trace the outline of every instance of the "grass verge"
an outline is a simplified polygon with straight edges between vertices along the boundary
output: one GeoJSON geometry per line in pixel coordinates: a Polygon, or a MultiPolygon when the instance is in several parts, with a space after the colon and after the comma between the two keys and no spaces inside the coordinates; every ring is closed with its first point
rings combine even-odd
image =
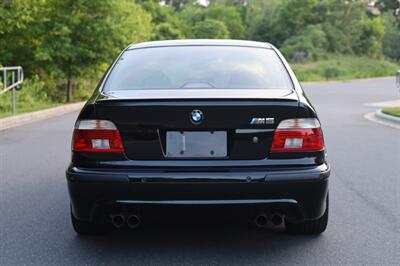
{"type": "MultiPolygon", "coordinates": [[[[49,108],[54,107],[61,105],[61,103],[54,103],[46,102],[42,103],[40,102],[32,105],[20,106],[16,105],[16,115],[25,113],[37,111],[49,108]]],[[[8,111],[2,112],[0,114],[0,118],[4,118],[12,115],[12,112],[7,110],[8,111]]]]}
{"type": "Polygon", "coordinates": [[[400,65],[389,61],[376,59],[368,57],[362,57],[347,55],[328,55],[326,59],[313,62],[296,63],[291,65],[296,75],[300,81],[316,81],[339,80],[346,80],[368,78],[376,77],[393,76],[395,75],[398,69],[400,69],[400,65]]]}
{"type": "Polygon", "coordinates": [[[400,107],[394,107],[392,108],[386,108],[382,109],[382,112],[388,115],[397,116],[395,117],[400,117],[400,107]]]}

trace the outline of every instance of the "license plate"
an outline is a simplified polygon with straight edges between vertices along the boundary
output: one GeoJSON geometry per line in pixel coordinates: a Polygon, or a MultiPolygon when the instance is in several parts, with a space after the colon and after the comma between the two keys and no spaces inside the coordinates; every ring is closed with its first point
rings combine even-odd
{"type": "Polygon", "coordinates": [[[211,158],[226,157],[227,153],[227,133],[224,131],[193,132],[185,131],[181,132],[175,131],[168,131],[166,138],[166,153],[167,157],[174,158],[211,158]]]}

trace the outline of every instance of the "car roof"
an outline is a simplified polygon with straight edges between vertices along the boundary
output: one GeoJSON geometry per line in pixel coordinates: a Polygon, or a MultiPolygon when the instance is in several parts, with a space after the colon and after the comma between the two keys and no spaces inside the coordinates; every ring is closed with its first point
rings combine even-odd
{"type": "Polygon", "coordinates": [[[155,41],[145,42],[134,44],[132,44],[127,48],[128,50],[133,49],[145,48],[158,47],[183,46],[233,46],[246,47],[250,47],[265,48],[270,49],[273,47],[268,43],[258,42],[254,41],[238,40],[216,39],[187,39],[185,40],[173,40],[155,41]]]}

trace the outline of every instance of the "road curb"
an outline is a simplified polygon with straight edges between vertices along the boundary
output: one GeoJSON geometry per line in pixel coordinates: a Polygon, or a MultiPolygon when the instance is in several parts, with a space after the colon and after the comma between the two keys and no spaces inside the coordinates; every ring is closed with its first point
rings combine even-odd
{"type": "Polygon", "coordinates": [[[68,104],[60,106],[33,112],[23,114],[0,119],[0,130],[2,130],[31,123],[38,121],[65,114],[71,112],[79,110],[84,106],[85,102],[77,102],[79,103],[68,104]]]}
{"type": "Polygon", "coordinates": [[[375,123],[376,123],[389,127],[397,129],[400,129],[400,123],[398,122],[394,122],[394,121],[382,118],[376,115],[377,112],[372,112],[364,114],[364,118],[375,123]]]}
{"type": "Polygon", "coordinates": [[[378,109],[375,113],[375,115],[379,118],[391,121],[392,122],[398,123],[400,127],[400,117],[397,117],[383,113],[382,110],[383,109],[378,109]]]}

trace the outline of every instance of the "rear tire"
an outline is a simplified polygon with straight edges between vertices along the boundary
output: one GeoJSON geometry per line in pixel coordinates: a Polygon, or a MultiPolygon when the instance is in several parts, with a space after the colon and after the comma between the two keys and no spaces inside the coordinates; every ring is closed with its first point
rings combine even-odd
{"type": "Polygon", "coordinates": [[[326,201],[326,208],[324,214],[319,218],[314,220],[310,220],[299,223],[295,223],[285,222],[286,228],[287,231],[292,234],[308,234],[312,235],[313,234],[315,235],[323,233],[326,230],[328,222],[329,208],[329,196],[328,194],[326,201]]]}
{"type": "Polygon", "coordinates": [[[98,235],[106,233],[107,229],[107,225],[96,224],[92,222],[77,220],[79,219],[75,218],[71,209],[71,221],[74,229],[77,234],[82,235],[98,235]]]}

